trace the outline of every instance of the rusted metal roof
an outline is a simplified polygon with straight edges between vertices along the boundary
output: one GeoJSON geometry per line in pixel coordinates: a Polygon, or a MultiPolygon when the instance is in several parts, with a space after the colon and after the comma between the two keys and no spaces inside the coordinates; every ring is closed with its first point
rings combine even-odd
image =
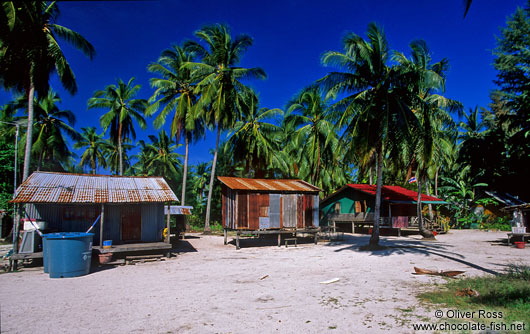
{"type": "Polygon", "coordinates": [[[61,173],[41,172],[35,172],[18,187],[16,198],[10,202],[17,203],[130,203],[153,202],[173,202],[179,200],[162,177],[135,177],[61,173]]]}
{"type": "Polygon", "coordinates": [[[279,179],[275,180],[267,179],[256,179],[233,177],[218,177],[219,180],[229,188],[235,190],[261,191],[268,192],[306,192],[317,193],[321,191],[321,189],[302,180],[290,179],[279,179]]]}
{"type": "MultiPolygon", "coordinates": [[[[191,215],[191,210],[194,208],[191,206],[181,206],[171,205],[169,210],[171,215],[191,215]]],[[[167,214],[168,212],[168,207],[166,206],[164,206],[164,214],[167,214]]]]}

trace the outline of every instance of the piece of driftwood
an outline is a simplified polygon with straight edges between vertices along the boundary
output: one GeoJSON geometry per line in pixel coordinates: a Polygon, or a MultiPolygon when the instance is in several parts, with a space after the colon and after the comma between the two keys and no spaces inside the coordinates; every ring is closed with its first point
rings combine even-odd
{"type": "Polygon", "coordinates": [[[454,277],[461,274],[465,272],[466,271],[440,271],[425,269],[414,267],[415,273],[419,275],[434,275],[448,277],[454,277]]]}
{"type": "Polygon", "coordinates": [[[334,278],[326,281],[318,282],[321,284],[329,284],[337,282],[341,279],[339,278],[334,278]]]}

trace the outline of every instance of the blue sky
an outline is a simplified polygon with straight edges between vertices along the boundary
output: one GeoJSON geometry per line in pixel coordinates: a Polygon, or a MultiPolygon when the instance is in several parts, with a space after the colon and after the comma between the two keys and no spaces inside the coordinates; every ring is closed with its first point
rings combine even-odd
{"type": "MultiPolygon", "coordinates": [[[[63,99],[61,107],[73,111],[77,117],[76,130],[88,126],[99,126],[99,119],[105,110],[87,110],[86,101],[96,91],[116,82],[117,77],[125,81],[134,76],[137,83],[142,85],[139,97],[148,99],[153,91],[149,86],[150,73],[146,70],[147,65],[157,59],[161,51],[173,44],[178,44],[187,39],[194,39],[193,32],[206,24],[227,23],[234,34],[245,33],[254,38],[254,43],[243,58],[241,65],[247,67],[263,67],[269,79],[250,83],[259,93],[262,107],[283,108],[287,101],[302,88],[325,75],[330,69],[320,65],[320,56],[327,50],[342,50],[341,39],[348,32],[354,32],[364,37],[368,23],[374,21],[384,28],[391,48],[408,54],[408,44],[414,39],[424,39],[430,47],[434,62],[447,57],[450,63],[445,96],[462,102],[467,110],[477,105],[486,107],[489,102],[489,92],[495,88],[492,51],[495,47],[495,39],[508,16],[514,13],[517,7],[526,5],[524,0],[503,1],[493,0],[474,1],[466,18],[463,18],[464,6],[462,0],[440,0],[306,1],[298,0],[276,1],[185,1],[160,0],[156,1],[84,1],[60,2],[61,15],[57,23],[79,32],[95,46],[97,54],[93,62],[63,42],[63,50],[75,73],[79,90],[75,96],[69,96],[54,77],[50,83],[63,99]]],[[[215,134],[208,133],[205,140],[194,145],[190,152],[190,163],[212,160],[209,151],[215,144],[215,134]]],[[[141,139],[157,132],[152,126],[152,117],[145,132],[137,127],[137,136],[141,139]]],[[[3,92],[0,96],[0,104],[7,103],[11,96],[3,92]]]]}

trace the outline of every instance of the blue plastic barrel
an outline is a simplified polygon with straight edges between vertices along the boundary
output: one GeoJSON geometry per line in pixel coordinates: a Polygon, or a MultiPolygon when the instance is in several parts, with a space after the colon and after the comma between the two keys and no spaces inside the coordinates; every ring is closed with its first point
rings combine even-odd
{"type": "Polygon", "coordinates": [[[43,252],[43,261],[45,264],[45,273],[47,268],[50,278],[76,277],[88,274],[90,271],[92,249],[93,233],[71,232],[56,233],[46,234],[44,239],[46,240],[43,252]]]}

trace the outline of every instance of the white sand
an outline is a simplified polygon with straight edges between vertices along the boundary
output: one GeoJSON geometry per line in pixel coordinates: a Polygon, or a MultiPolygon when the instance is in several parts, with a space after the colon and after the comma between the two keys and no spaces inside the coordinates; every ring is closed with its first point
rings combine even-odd
{"type": "Polygon", "coordinates": [[[392,246],[385,250],[373,252],[359,251],[359,246],[367,244],[368,235],[346,235],[344,242],[304,244],[289,248],[273,246],[247,247],[252,241],[242,243],[243,248],[237,252],[232,244],[224,246],[222,237],[198,235],[180,242],[196,252],[183,252],[170,260],[115,267],[97,271],[82,277],[63,279],[51,279],[38,268],[25,269],[21,272],[0,275],[1,333],[273,333],[350,333],[379,332],[412,333],[412,323],[417,323],[421,317],[435,320],[434,309],[420,304],[415,296],[418,292],[436,288],[434,283],[444,283],[443,277],[412,275],[413,266],[443,270],[463,270],[468,275],[484,275],[488,272],[504,270],[506,264],[516,262],[530,264],[530,247],[523,250],[503,245],[499,242],[506,237],[506,232],[452,231],[446,235],[439,235],[437,241],[420,241],[420,236],[402,237],[382,237],[381,245],[392,246]],[[329,284],[318,284],[335,278],[340,280],[329,284]]]}

